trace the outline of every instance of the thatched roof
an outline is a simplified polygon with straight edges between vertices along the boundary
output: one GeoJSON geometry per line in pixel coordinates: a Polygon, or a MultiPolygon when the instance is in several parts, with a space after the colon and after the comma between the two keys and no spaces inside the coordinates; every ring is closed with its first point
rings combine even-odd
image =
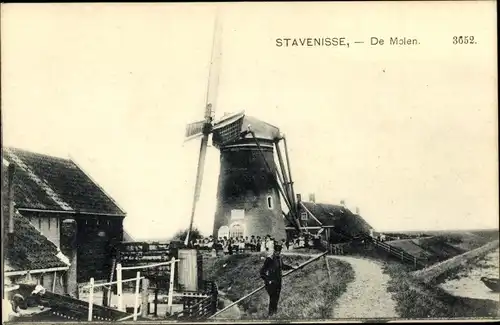
{"type": "Polygon", "coordinates": [[[14,148],[4,148],[2,151],[4,159],[11,163],[15,163],[16,169],[14,180],[16,206],[21,209],[28,208],[63,211],[76,211],[108,214],[125,215],[125,213],[101,187],[95,182],[72,160],[44,155],[14,148]]]}
{"type": "Polygon", "coordinates": [[[7,239],[7,235],[9,222],[8,215],[7,186],[7,177],[6,169],[2,163],[2,217],[4,225],[4,234],[2,235],[4,246],[5,272],[44,269],[69,266],[61,259],[57,255],[59,252],[57,246],[38,231],[29,221],[16,211],[13,217],[14,223],[14,230],[13,241],[9,243],[7,239]]]}
{"type": "MultiPolygon", "coordinates": [[[[340,205],[306,202],[302,202],[307,209],[321,222],[323,226],[331,226],[338,230],[339,232],[347,234],[351,236],[356,236],[364,234],[369,234],[370,229],[373,229],[361,216],[352,212],[348,209],[340,205]]],[[[316,227],[321,225],[313,218],[309,216],[306,221],[301,220],[301,225],[305,227],[316,227]]]]}

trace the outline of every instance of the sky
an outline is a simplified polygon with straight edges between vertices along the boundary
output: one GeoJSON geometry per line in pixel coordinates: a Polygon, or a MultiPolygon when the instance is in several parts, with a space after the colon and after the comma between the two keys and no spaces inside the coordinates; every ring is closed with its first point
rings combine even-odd
{"type": "MultiPolygon", "coordinates": [[[[499,227],[498,186],[496,19],[495,2],[475,2],[259,3],[219,4],[221,52],[216,115],[242,110],[279,127],[287,139],[296,193],[315,193],[317,202],[338,204],[343,199],[350,208],[358,207],[362,216],[377,230],[437,230],[499,227]],[[350,47],[276,47],[276,38],[346,37],[350,47]],[[418,38],[418,46],[390,46],[389,37],[418,38]],[[476,44],[452,44],[456,35],[474,36],[476,44]],[[370,46],[370,37],[384,38],[387,44],[370,46]]],[[[125,228],[135,238],[165,238],[188,226],[195,178],[199,141],[183,142],[185,124],[202,118],[205,106],[216,4],[2,4],[2,145],[73,159],[105,189],[127,213],[125,228]]],[[[212,232],[220,153],[209,146],[200,201],[194,222],[205,234],[212,232]]]]}

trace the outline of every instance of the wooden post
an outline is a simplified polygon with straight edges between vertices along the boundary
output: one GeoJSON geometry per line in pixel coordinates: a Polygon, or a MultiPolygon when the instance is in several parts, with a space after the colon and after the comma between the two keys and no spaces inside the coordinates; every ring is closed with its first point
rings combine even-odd
{"type": "Polygon", "coordinates": [[[175,266],[176,260],[175,262],[175,257],[172,257],[171,262],[172,260],[172,264],[170,266],[170,279],[169,284],[168,303],[168,307],[167,311],[169,314],[170,316],[172,313],[172,309],[174,285],[174,280],[175,266]]]}
{"type": "Polygon", "coordinates": [[[122,290],[123,292],[122,283],[122,267],[121,263],[118,263],[117,268],[117,292],[118,306],[118,310],[123,311],[125,311],[123,304],[123,297],[122,290]]]}
{"type": "Polygon", "coordinates": [[[142,300],[141,306],[142,316],[147,318],[149,310],[148,309],[148,297],[149,291],[148,293],[149,284],[149,280],[145,278],[144,277],[142,284],[142,294],[141,292],[142,300]]]}
{"type": "Polygon", "coordinates": [[[136,321],[137,319],[138,313],[137,313],[139,302],[139,298],[140,282],[141,278],[140,277],[140,271],[138,271],[136,277],[136,281],[134,305],[134,311],[133,320],[136,321]]]}
{"type": "Polygon", "coordinates": [[[52,292],[55,292],[55,288],[57,277],[57,271],[54,271],[52,286],[52,292]]]}
{"type": "Polygon", "coordinates": [[[159,294],[158,283],[157,286],[155,289],[154,311],[154,315],[155,317],[158,316],[158,308],[157,310],[158,304],[158,292],[159,294]]]}
{"type": "Polygon", "coordinates": [[[94,285],[94,277],[90,278],[89,290],[88,305],[88,321],[92,321],[93,315],[93,303],[94,285]]]}
{"type": "Polygon", "coordinates": [[[326,257],[326,255],[324,255],[323,258],[325,262],[328,274],[329,282],[330,284],[332,281],[331,274],[329,265],[328,261],[326,257]]]}

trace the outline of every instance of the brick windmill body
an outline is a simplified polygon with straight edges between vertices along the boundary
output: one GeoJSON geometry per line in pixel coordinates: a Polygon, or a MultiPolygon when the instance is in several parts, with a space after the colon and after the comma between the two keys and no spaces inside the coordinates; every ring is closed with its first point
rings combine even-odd
{"type": "Polygon", "coordinates": [[[272,171],[277,169],[274,157],[275,149],[274,144],[280,136],[278,128],[255,118],[244,115],[230,125],[214,133],[213,138],[214,146],[220,150],[220,168],[217,195],[217,203],[212,236],[216,237],[230,236],[234,237],[247,236],[264,236],[268,234],[278,239],[285,238],[285,224],[283,216],[279,190],[272,171]],[[244,135],[233,141],[224,142],[226,134],[236,131],[244,135]],[[250,124],[256,138],[250,133],[245,134],[245,130],[250,124]]]}

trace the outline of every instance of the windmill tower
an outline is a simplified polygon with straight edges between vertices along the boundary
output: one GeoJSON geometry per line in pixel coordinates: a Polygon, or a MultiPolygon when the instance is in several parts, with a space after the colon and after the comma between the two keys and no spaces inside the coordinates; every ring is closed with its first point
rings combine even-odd
{"type": "Polygon", "coordinates": [[[213,121],[216,105],[219,68],[221,55],[220,44],[220,26],[216,22],[216,26],[209,78],[206,107],[203,120],[188,124],[186,128],[186,141],[201,138],[200,152],[198,161],[196,183],[189,230],[185,242],[187,246],[192,227],[196,206],[200,193],[205,159],[209,136],[212,135],[213,146],[220,150],[220,170],[217,194],[217,204],[213,232],[214,237],[227,236],[264,236],[268,234],[277,239],[285,238],[285,218],[291,217],[292,223],[298,227],[296,215],[297,208],[286,147],[286,140],[277,127],[240,112],[226,115],[217,121],[213,121]],[[278,143],[284,141],[287,164],[285,165],[278,143]],[[288,216],[283,212],[280,200],[280,193],[289,210],[288,216]],[[278,168],[274,158],[274,152],[278,155],[280,164],[278,168]]]}

